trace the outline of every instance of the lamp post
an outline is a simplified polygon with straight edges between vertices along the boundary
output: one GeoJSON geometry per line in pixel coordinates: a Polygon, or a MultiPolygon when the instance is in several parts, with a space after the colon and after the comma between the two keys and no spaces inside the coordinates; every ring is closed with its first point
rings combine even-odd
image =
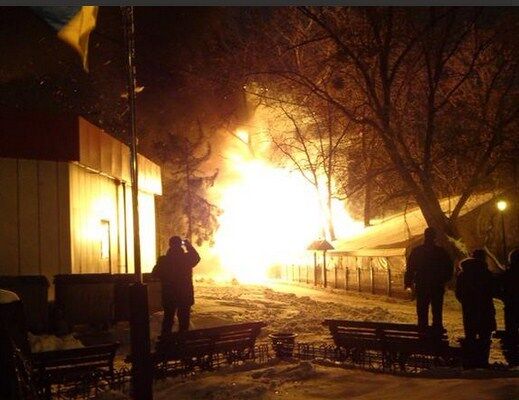
{"type": "Polygon", "coordinates": [[[506,242],[506,235],[505,228],[504,213],[508,206],[508,203],[504,200],[499,200],[496,204],[496,206],[500,213],[501,217],[501,225],[502,231],[501,235],[502,237],[503,259],[506,260],[507,247],[506,242]]]}

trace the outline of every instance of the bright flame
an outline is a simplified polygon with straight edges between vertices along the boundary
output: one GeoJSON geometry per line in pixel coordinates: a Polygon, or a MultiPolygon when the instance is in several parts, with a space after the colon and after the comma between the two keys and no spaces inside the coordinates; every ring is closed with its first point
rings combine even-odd
{"type": "Polygon", "coordinates": [[[246,131],[241,129],[236,131],[236,135],[239,139],[245,143],[248,143],[249,139],[249,133],[246,131]]]}
{"type": "MultiPolygon", "coordinates": [[[[268,268],[273,265],[293,262],[305,254],[305,250],[309,243],[322,236],[322,227],[326,217],[322,211],[319,199],[314,187],[297,172],[275,167],[263,161],[257,160],[245,161],[236,157],[233,161],[241,178],[226,187],[222,194],[220,205],[224,212],[220,219],[220,226],[215,238],[215,251],[219,256],[223,267],[228,270],[241,282],[260,282],[266,279],[268,268]]],[[[345,237],[359,232],[362,228],[362,224],[351,219],[340,201],[336,200],[331,204],[337,237],[345,237]]]]}

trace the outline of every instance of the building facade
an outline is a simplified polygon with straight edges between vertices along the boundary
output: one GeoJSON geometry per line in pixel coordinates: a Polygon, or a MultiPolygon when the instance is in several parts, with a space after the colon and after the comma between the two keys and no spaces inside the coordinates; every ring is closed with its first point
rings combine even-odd
{"type": "MultiPolygon", "coordinates": [[[[72,273],[130,273],[134,271],[133,243],[133,225],[129,147],[79,116],[0,112],[0,220],[0,275],[45,275],[51,282],[54,275],[72,273]]],[[[162,193],[160,167],[139,154],[139,205],[142,271],[146,272],[151,270],[156,260],[155,196],[162,193]]]]}

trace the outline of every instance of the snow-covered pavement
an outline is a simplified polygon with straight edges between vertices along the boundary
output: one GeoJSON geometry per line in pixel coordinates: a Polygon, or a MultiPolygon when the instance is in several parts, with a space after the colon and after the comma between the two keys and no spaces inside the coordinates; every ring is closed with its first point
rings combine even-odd
{"type": "Polygon", "coordinates": [[[519,400],[519,377],[492,377],[482,371],[462,372],[455,377],[440,379],[436,378],[397,376],[366,371],[325,366],[304,361],[292,364],[283,362],[260,369],[235,371],[231,368],[226,368],[210,374],[205,374],[189,379],[176,378],[158,382],[155,387],[155,400],[165,400],[169,399],[182,400],[272,400],[277,399],[300,400],[354,399],[359,400],[428,400],[432,399],[459,400],[519,400]]]}

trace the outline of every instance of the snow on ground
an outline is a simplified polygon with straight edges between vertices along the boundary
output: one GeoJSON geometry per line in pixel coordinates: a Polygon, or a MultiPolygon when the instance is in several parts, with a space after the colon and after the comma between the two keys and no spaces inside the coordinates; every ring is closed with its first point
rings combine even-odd
{"type": "MultiPolygon", "coordinates": [[[[251,400],[290,399],[313,399],[317,400],[351,398],[358,400],[444,399],[469,400],[519,400],[519,371],[464,371],[460,369],[440,369],[426,372],[418,376],[404,376],[378,373],[357,369],[338,368],[324,363],[297,362],[291,363],[274,361],[267,366],[250,364],[234,367],[226,367],[211,373],[204,373],[186,378],[180,377],[157,381],[154,388],[155,400],[184,399],[218,400],[222,399],[251,400]]],[[[191,329],[249,321],[264,321],[268,324],[258,340],[268,341],[268,333],[279,331],[292,331],[298,333],[298,341],[331,341],[328,331],[320,323],[326,318],[334,318],[415,323],[415,302],[360,293],[317,289],[273,283],[268,287],[264,286],[197,283],[195,287],[196,303],[193,307],[191,329]]],[[[460,306],[449,290],[445,297],[444,322],[452,342],[456,345],[456,339],[463,336],[460,306]]],[[[118,339],[124,343],[122,355],[128,352],[128,325],[119,325],[117,331],[118,339]]],[[[160,331],[162,312],[151,316],[150,324],[152,341],[160,331]]],[[[493,345],[491,361],[502,361],[497,342],[493,345]]],[[[501,304],[496,303],[499,328],[503,327],[501,304]]],[[[101,400],[120,399],[120,394],[106,394],[101,400]]]]}
{"type": "Polygon", "coordinates": [[[0,304],[7,304],[15,302],[20,300],[17,294],[11,291],[0,289],[0,304]]]}
{"type": "Polygon", "coordinates": [[[69,335],[59,337],[54,335],[34,335],[29,332],[28,337],[32,353],[39,352],[70,349],[85,347],[82,343],[71,334],[69,335]]]}
{"type": "MultiPolygon", "coordinates": [[[[270,332],[291,331],[298,334],[298,340],[308,342],[330,340],[328,329],[320,325],[324,319],[329,318],[409,323],[416,323],[415,301],[354,292],[346,292],[339,290],[326,290],[303,286],[295,286],[271,281],[268,286],[250,285],[232,285],[199,283],[195,285],[196,301],[192,312],[191,329],[250,321],[263,321],[267,323],[259,339],[266,339],[270,332]]],[[[444,323],[452,344],[456,345],[457,339],[463,337],[463,329],[461,315],[461,308],[452,291],[446,291],[444,304],[444,323]]],[[[162,312],[153,315],[150,322],[152,339],[159,335],[162,312]]],[[[502,303],[496,302],[498,328],[504,329],[502,303]]],[[[492,355],[496,360],[500,360],[500,351],[498,351],[496,341],[492,355]]]]}
{"type": "MultiPolygon", "coordinates": [[[[344,292],[322,291],[309,288],[272,283],[269,287],[256,285],[241,285],[197,283],[195,287],[195,304],[192,309],[190,329],[195,329],[251,321],[263,321],[267,323],[259,339],[267,341],[269,332],[290,331],[297,333],[299,341],[321,341],[329,338],[327,329],[320,324],[326,318],[335,318],[382,321],[414,322],[414,306],[408,301],[364,294],[348,294],[344,292]]],[[[160,333],[160,329],[163,313],[159,312],[150,316],[151,339],[154,341],[160,333]]],[[[123,345],[122,353],[128,350],[123,344],[129,343],[129,328],[126,323],[117,330],[118,339],[123,345]]]]}
{"type": "MultiPolygon", "coordinates": [[[[402,376],[378,373],[357,369],[346,369],[307,361],[295,362],[274,361],[269,365],[257,368],[250,364],[236,367],[226,367],[211,373],[205,373],[185,378],[181,377],[169,378],[155,382],[154,387],[154,400],[273,400],[277,399],[292,400],[319,400],[342,399],[369,400],[421,400],[440,399],[471,400],[519,400],[519,374],[483,371],[433,371],[422,376],[402,376]]],[[[99,396],[96,400],[119,400],[128,398],[118,393],[113,392],[99,396]]]]}
{"type": "Polygon", "coordinates": [[[249,371],[234,371],[230,368],[188,379],[177,378],[158,382],[155,387],[155,400],[165,400],[169,399],[182,400],[194,399],[207,400],[269,400],[278,399],[295,400],[299,399],[312,400],[339,399],[374,400],[395,400],[410,399],[414,400],[445,399],[468,400],[519,400],[519,387],[517,378],[501,377],[478,379],[477,373],[470,373],[449,379],[434,379],[423,377],[397,376],[352,369],[346,369],[328,366],[303,361],[298,363],[281,362],[268,367],[249,371]]]}
{"type": "MultiPolygon", "coordinates": [[[[250,321],[263,321],[267,323],[258,340],[268,340],[268,334],[273,332],[290,331],[298,334],[297,340],[307,342],[331,340],[327,329],[321,325],[323,319],[330,318],[409,323],[416,323],[415,301],[400,299],[363,293],[316,289],[311,287],[289,285],[271,281],[268,286],[197,282],[195,286],[195,304],[192,310],[190,329],[194,329],[250,321]]],[[[451,290],[446,292],[444,304],[444,324],[448,332],[452,345],[457,345],[457,339],[463,337],[463,330],[460,304],[455,298],[451,290]]],[[[125,354],[129,352],[129,326],[124,323],[118,325],[114,338],[122,343],[119,353],[125,354]]],[[[160,333],[162,311],[150,316],[150,335],[153,343],[160,333]]],[[[496,301],[496,309],[498,328],[503,329],[503,320],[502,303],[496,301]]],[[[501,353],[498,347],[498,341],[493,342],[491,361],[502,361],[501,353]]]]}
{"type": "Polygon", "coordinates": [[[299,339],[305,341],[322,340],[327,331],[321,324],[325,318],[338,318],[368,320],[403,320],[399,314],[375,301],[370,302],[361,298],[357,299],[343,294],[328,293],[300,287],[291,287],[277,284],[269,288],[258,286],[201,286],[193,312],[193,326],[205,326],[215,317],[224,323],[232,323],[259,320],[265,321],[268,325],[265,329],[265,335],[275,331],[292,331],[299,334],[299,339]]]}

